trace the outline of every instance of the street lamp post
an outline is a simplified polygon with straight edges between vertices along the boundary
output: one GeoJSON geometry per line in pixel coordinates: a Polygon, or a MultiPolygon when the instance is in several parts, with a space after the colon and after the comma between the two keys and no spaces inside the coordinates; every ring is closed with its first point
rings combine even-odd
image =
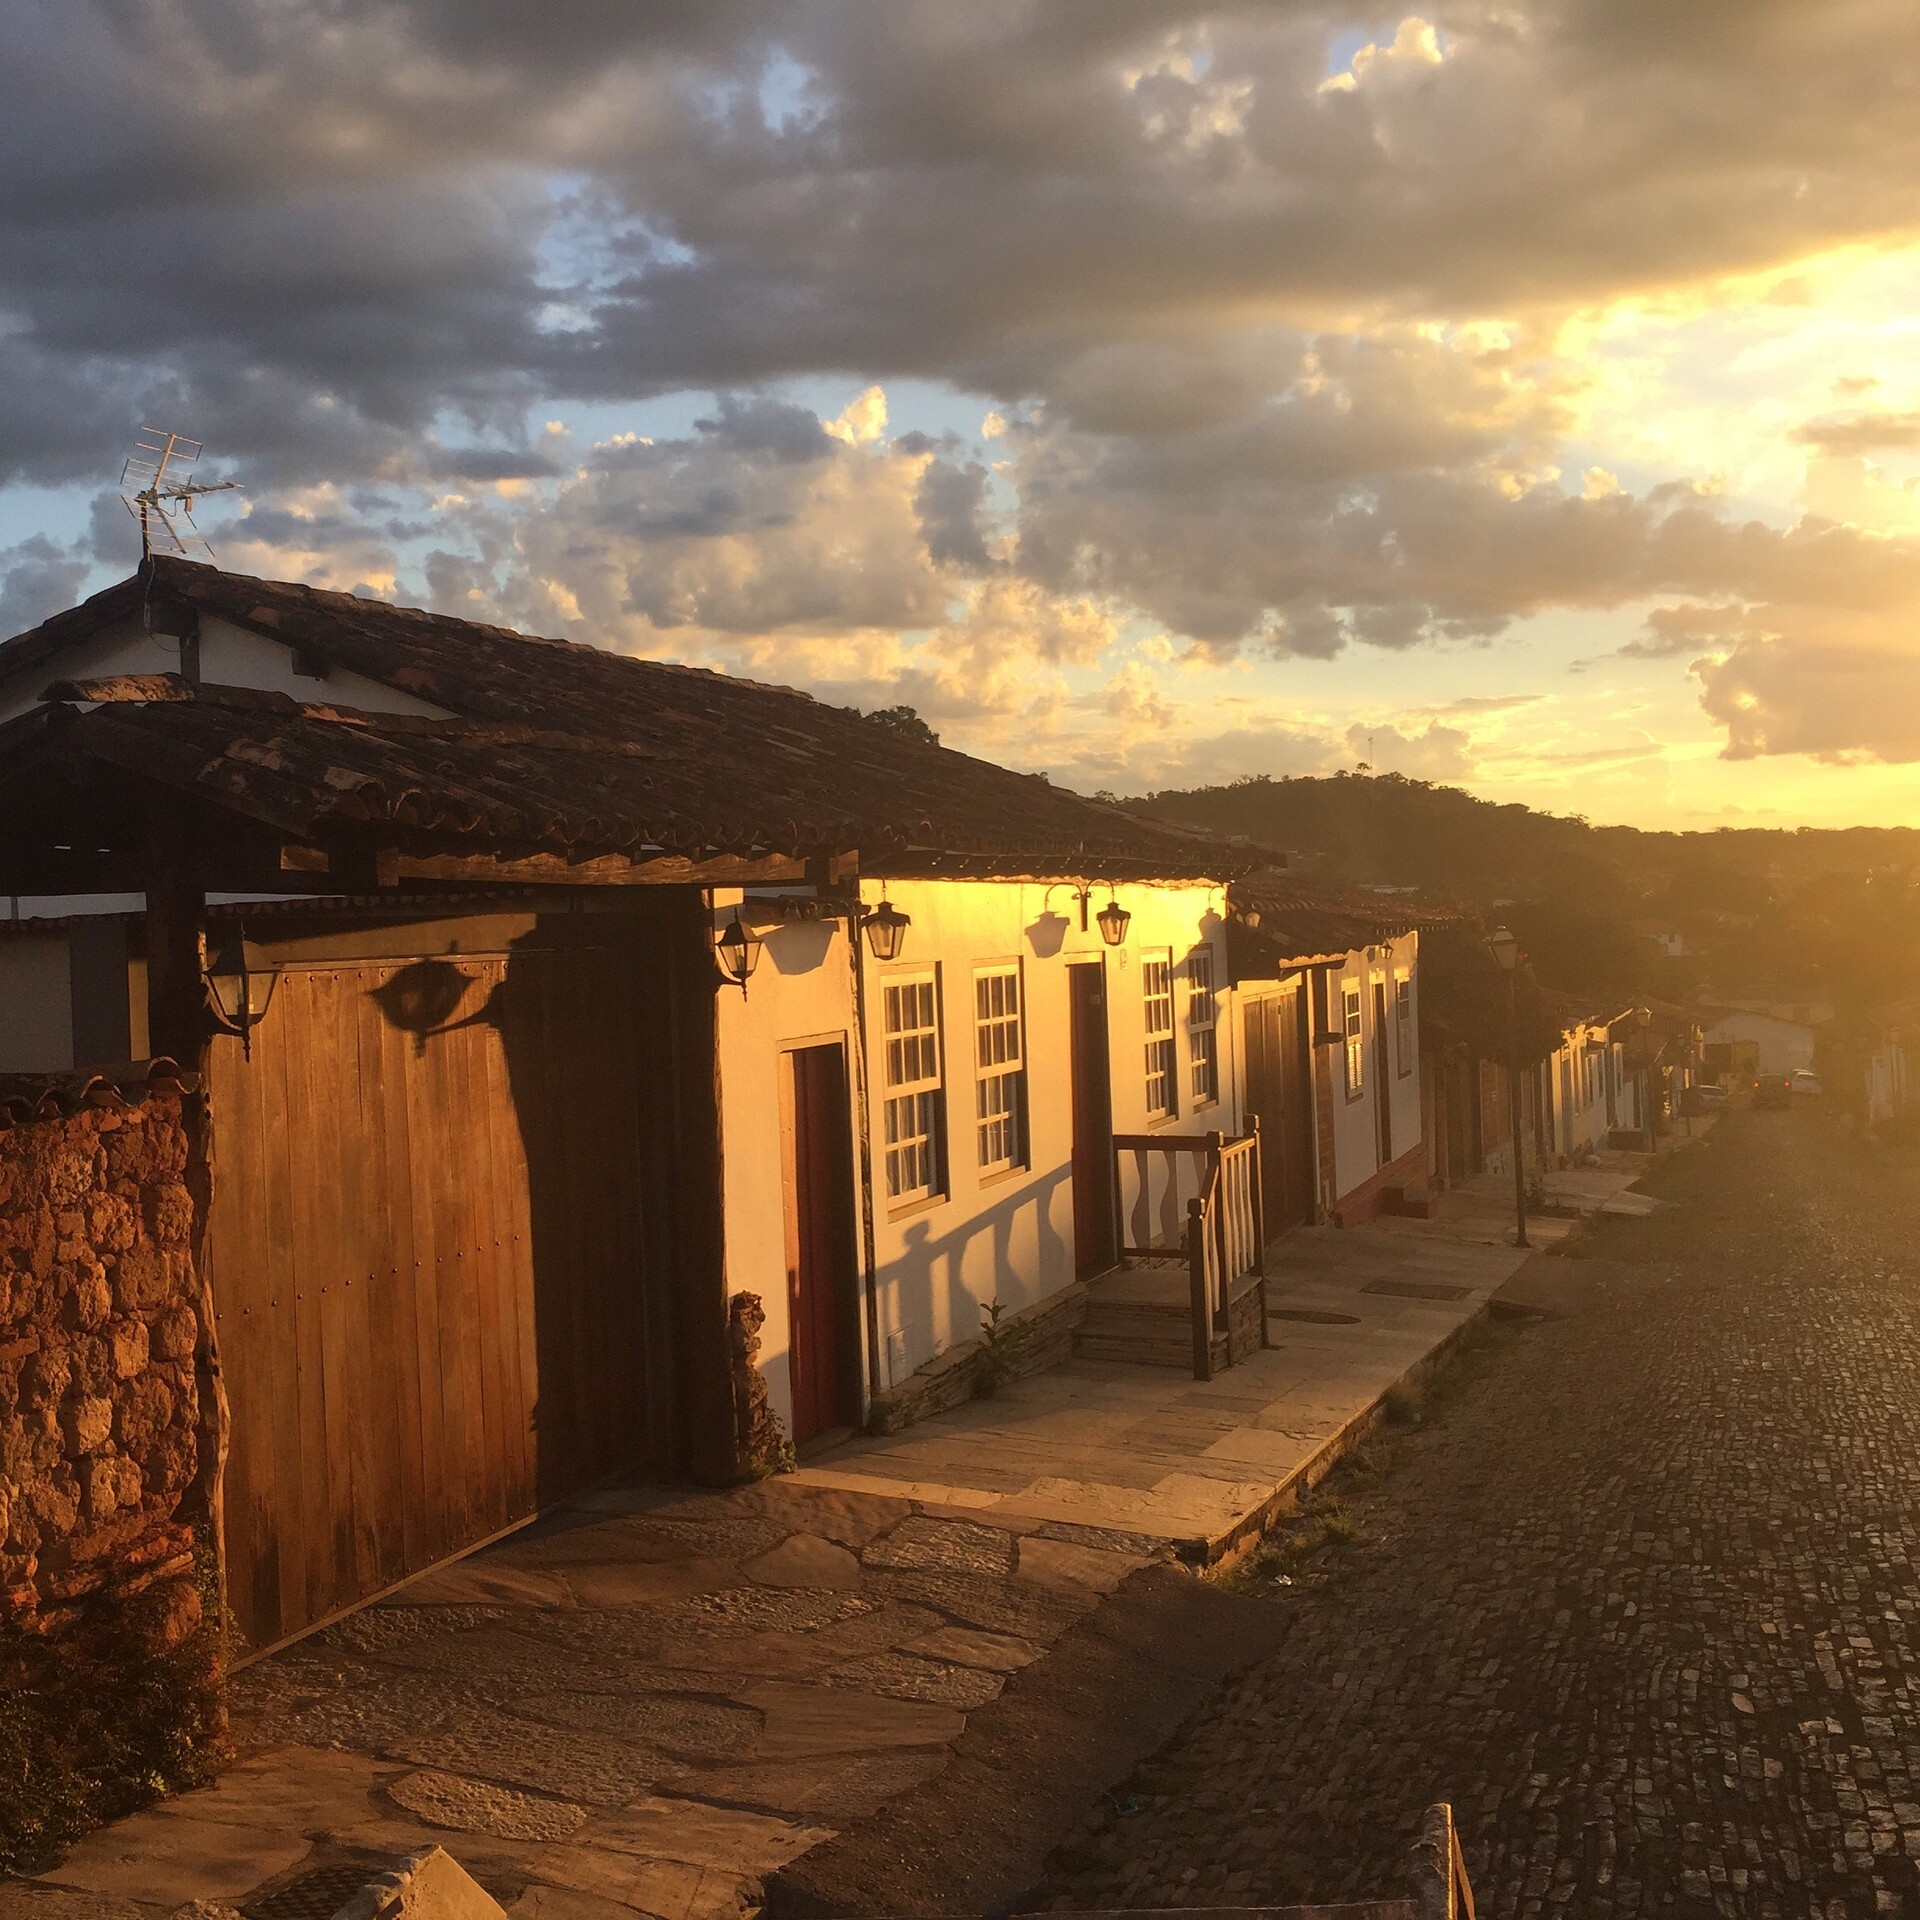
{"type": "Polygon", "coordinates": [[[1510,930],[1501,927],[1488,936],[1487,947],[1505,976],[1507,1007],[1507,1061],[1514,1168],[1517,1247],[1526,1248],[1531,1244],[1528,1238],[1522,1136],[1522,1108],[1519,1079],[1516,975],[1520,943],[1510,930]]]}
{"type": "Polygon", "coordinates": [[[1653,1058],[1650,1035],[1651,1009],[1643,1004],[1635,1008],[1634,1017],[1640,1032],[1640,1050],[1643,1081],[1643,1113],[1649,1153],[1656,1151],[1656,1141],[1653,1086],[1653,1058]]]}

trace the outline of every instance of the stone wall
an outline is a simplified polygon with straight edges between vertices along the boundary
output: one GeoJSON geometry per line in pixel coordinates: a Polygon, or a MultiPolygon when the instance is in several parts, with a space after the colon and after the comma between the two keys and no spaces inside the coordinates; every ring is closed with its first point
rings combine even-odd
{"type": "Polygon", "coordinates": [[[200,1619],[187,1508],[199,1468],[201,1411],[196,1362],[202,1331],[182,1085],[155,1077],[128,1098],[99,1081],[63,1099],[52,1090],[14,1106],[0,1135],[0,1627],[45,1636],[74,1621],[90,1596],[155,1590],[161,1643],[183,1640],[200,1619]]]}
{"type": "MultiPolygon", "coordinates": [[[[868,1431],[882,1435],[895,1432],[933,1414],[951,1409],[975,1397],[978,1388],[977,1363],[985,1343],[978,1338],[954,1346],[895,1386],[870,1396],[868,1431]]],[[[1076,1282],[1006,1320],[1001,1333],[1018,1344],[1002,1379],[1013,1379],[1061,1365],[1073,1352],[1073,1331],[1086,1316],[1088,1295],[1085,1283],[1076,1282]]]]}

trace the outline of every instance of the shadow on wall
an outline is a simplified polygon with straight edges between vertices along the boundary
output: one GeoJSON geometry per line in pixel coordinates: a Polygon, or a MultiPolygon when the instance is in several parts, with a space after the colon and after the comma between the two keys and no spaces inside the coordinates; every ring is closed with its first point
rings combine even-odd
{"type": "MultiPolygon", "coordinates": [[[[937,1212],[912,1221],[905,1230],[906,1250],[882,1270],[883,1307],[892,1304],[892,1325],[907,1330],[910,1344],[917,1330],[926,1348],[941,1326],[935,1305],[944,1300],[950,1346],[970,1340],[980,1331],[981,1307],[999,1297],[1013,1309],[1032,1303],[1013,1294],[1017,1270],[1013,1256],[1016,1232],[1031,1239],[1038,1253],[1034,1270],[1043,1278],[1039,1298],[1073,1280],[1073,1245],[1053,1227],[1055,1203],[1071,1191],[1071,1168],[1062,1166],[1009,1185],[1008,1197],[942,1234],[932,1229],[937,1212]],[[964,1275],[970,1254],[984,1243],[991,1244],[991,1277],[983,1294],[968,1286],[964,1275]],[[1044,1284],[1051,1276],[1059,1276],[1055,1287],[1044,1284]]],[[[934,1356],[909,1344],[910,1371],[934,1356]]],[[[892,1378],[875,1386],[898,1385],[892,1378]]]]}
{"type": "Polygon", "coordinates": [[[412,1164],[417,1207],[430,1210],[439,1247],[441,1354],[453,1373],[465,1371],[470,1394],[447,1445],[483,1472],[514,1478],[513,1450],[533,1435],[532,1496],[542,1506],[621,1467],[676,1465],[671,1308],[674,1075],[665,943],[656,931],[597,915],[586,923],[546,923],[514,942],[504,963],[431,957],[412,961],[370,993],[384,1020],[413,1038],[408,1106],[468,1135],[463,1147],[444,1134],[428,1165],[412,1164]],[[509,1247],[524,1233],[523,1259],[488,1262],[488,1245],[509,1247]],[[448,1344],[450,1314],[462,1331],[448,1344]],[[447,1261],[472,1245],[474,1259],[447,1261]]]}

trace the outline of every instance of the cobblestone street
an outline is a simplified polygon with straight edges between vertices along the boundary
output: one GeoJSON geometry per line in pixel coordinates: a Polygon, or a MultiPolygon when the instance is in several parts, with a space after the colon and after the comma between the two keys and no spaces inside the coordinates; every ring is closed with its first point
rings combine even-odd
{"type": "Polygon", "coordinates": [[[1920,1172],[1860,1144],[1825,1113],[1730,1113],[1707,1142],[1662,1164],[1648,1187],[1683,1204],[1645,1220],[1604,1220],[1579,1245],[1592,1278],[1583,1309],[1516,1335],[1400,1444],[1391,1470],[1344,1504],[1355,1538],[1321,1552],[1287,1586],[1265,1585],[1290,1620],[1280,1650],[1237,1681],[1056,1855],[1054,1905],[1138,1907],[1322,1900],[1401,1892],[1405,1846],[1430,1800],[1454,1802],[1482,1915],[1858,1915],[1920,1912],[1920,1587],[1920,1172]]]}

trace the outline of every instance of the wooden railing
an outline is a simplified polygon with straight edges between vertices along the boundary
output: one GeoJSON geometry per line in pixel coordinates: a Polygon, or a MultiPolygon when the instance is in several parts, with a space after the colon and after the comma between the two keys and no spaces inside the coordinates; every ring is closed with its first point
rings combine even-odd
{"type": "MultiPolygon", "coordinates": [[[[1194,1377],[1204,1381],[1213,1375],[1213,1343],[1217,1333],[1227,1334],[1231,1359],[1231,1308],[1236,1287],[1250,1275],[1264,1283],[1263,1199],[1258,1119],[1249,1133],[1241,1136],[1160,1134],[1115,1136],[1116,1194],[1122,1194],[1121,1155],[1135,1156],[1135,1191],[1121,1238],[1123,1256],[1184,1260],[1189,1270],[1194,1377]],[[1199,1156],[1197,1191],[1186,1199],[1180,1227],[1181,1156],[1199,1156]],[[1164,1159],[1164,1180],[1156,1197],[1155,1156],[1164,1159]]],[[[1259,1311],[1260,1344],[1265,1345],[1264,1285],[1259,1311]]]]}
{"type": "Polygon", "coordinates": [[[1450,1803],[1440,1802],[1429,1808],[1413,1851],[1420,1920],[1476,1920],[1474,1900],[1450,1803]]]}

